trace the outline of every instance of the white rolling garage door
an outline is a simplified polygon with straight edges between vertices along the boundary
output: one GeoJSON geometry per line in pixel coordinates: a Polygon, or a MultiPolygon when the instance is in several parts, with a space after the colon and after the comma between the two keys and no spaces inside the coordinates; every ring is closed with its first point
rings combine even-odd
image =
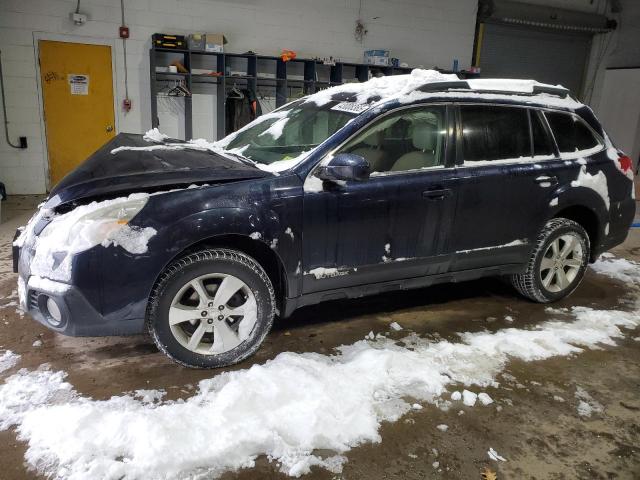
{"type": "Polygon", "coordinates": [[[534,79],[544,83],[559,84],[570,89],[573,95],[578,96],[582,94],[583,82],[591,46],[591,35],[568,32],[560,32],[541,30],[526,27],[489,23],[485,23],[480,55],[481,76],[487,78],[494,77],[534,79]]]}

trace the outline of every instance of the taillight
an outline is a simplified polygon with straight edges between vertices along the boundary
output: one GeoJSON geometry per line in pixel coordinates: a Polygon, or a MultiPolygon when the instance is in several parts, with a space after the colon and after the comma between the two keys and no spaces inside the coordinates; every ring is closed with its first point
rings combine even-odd
{"type": "Polygon", "coordinates": [[[625,155],[621,155],[618,159],[619,165],[620,163],[621,170],[625,173],[632,170],[633,163],[632,162],[631,158],[625,155]]]}

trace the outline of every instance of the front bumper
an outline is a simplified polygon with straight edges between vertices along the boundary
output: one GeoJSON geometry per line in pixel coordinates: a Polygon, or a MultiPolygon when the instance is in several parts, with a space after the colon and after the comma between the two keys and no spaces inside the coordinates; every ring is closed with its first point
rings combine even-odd
{"type": "Polygon", "coordinates": [[[30,246],[26,245],[20,248],[14,246],[13,251],[14,270],[19,274],[19,288],[21,305],[25,312],[38,322],[50,329],[63,334],[73,336],[97,336],[138,334],[144,331],[144,318],[133,319],[105,317],[95,305],[95,302],[90,301],[78,286],[31,275],[29,268],[29,262],[33,253],[30,246]],[[51,312],[47,301],[53,301],[59,312],[51,312]]]}

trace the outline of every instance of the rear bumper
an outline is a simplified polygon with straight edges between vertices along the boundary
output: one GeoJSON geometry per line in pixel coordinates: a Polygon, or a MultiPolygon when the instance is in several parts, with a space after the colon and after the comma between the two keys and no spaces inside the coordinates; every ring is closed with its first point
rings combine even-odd
{"type": "Polygon", "coordinates": [[[609,232],[604,234],[600,243],[593,249],[591,261],[595,261],[600,254],[623,243],[626,239],[633,223],[636,211],[636,203],[634,199],[630,198],[621,202],[616,202],[611,204],[610,215],[609,232]]]}

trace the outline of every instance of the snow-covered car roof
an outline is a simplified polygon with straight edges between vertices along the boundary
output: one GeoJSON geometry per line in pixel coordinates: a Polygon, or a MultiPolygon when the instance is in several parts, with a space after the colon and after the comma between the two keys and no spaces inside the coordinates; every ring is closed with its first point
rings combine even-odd
{"type": "Polygon", "coordinates": [[[434,97],[473,98],[515,101],[546,106],[573,109],[581,108],[582,104],[569,96],[569,91],[562,86],[541,83],[534,80],[518,79],[473,79],[461,80],[456,74],[444,74],[434,70],[414,69],[410,74],[389,76],[374,78],[362,83],[350,83],[333,87],[308,96],[305,101],[321,106],[332,101],[352,102],[369,108],[391,101],[397,101],[401,103],[409,103],[434,97]]]}

